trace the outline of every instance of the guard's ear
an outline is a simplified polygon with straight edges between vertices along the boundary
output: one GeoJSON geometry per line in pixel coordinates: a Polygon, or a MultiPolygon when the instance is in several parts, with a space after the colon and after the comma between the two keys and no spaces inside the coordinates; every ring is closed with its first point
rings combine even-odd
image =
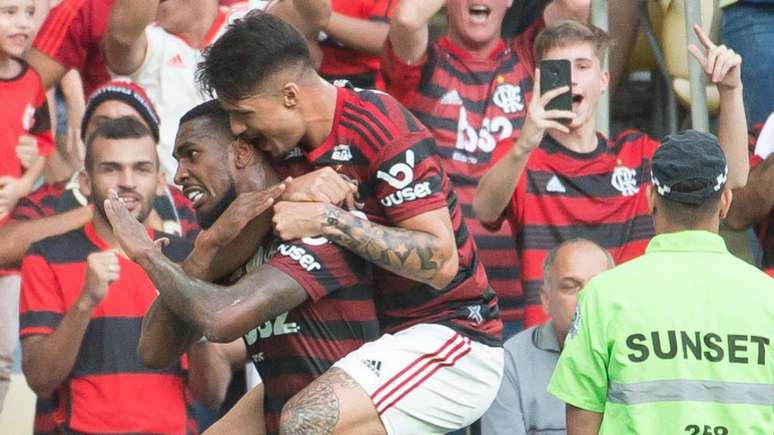
{"type": "Polygon", "coordinates": [[[721,195],[720,201],[719,216],[721,220],[726,218],[730,208],[733,199],[733,195],[732,190],[726,187],[723,191],[721,195]]]}

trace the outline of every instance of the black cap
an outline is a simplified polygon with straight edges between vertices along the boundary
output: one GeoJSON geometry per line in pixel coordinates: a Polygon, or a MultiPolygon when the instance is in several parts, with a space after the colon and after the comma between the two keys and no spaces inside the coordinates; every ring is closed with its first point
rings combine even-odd
{"type": "Polygon", "coordinates": [[[653,185],[659,195],[673,201],[690,205],[699,205],[722,190],[727,180],[728,172],[725,156],[716,137],[710,134],[691,130],[687,130],[683,132],[667,136],[654,154],[652,162],[652,179],[653,185]]]}

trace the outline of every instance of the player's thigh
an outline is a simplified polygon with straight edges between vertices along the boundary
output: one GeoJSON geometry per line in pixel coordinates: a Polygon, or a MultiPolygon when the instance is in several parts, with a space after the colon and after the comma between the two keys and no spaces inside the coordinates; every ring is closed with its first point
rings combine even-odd
{"type": "Polygon", "coordinates": [[[339,368],[332,367],[297,394],[283,407],[280,425],[280,434],[294,434],[381,435],[386,433],[369,396],[351,376],[339,368]]]}
{"type": "Polygon", "coordinates": [[[237,435],[241,434],[250,435],[266,435],[266,428],[264,414],[264,391],[263,384],[259,384],[246,393],[225,415],[211,426],[208,430],[204,432],[204,435],[237,435]]]}
{"type": "Polygon", "coordinates": [[[501,347],[492,347],[472,341],[445,326],[434,324],[419,324],[394,334],[386,334],[375,341],[367,343],[337,362],[335,366],[345,371],[368,395],[388,434],[441,434],[468,426],[481,416],[491,404],[499,388],[503,370],[503,351],[501,347]]]}

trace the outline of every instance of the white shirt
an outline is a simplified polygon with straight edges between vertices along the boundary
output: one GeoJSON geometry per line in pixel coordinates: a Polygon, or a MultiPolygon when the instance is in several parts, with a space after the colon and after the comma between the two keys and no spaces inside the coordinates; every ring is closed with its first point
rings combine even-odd
{"type": "MultiPolygon", "coordinates": [[[[187,111],[209,99],[200,89],[195,80],[195,74],[198,64],[202,59],[202,50],[191,46],[182,38],[167,31],[155,23],[146,27],[147,47],[145,57],[141,65],[129,78],[143,87],[155,105],[160,118],[160,138],[158,151],[162,169],[167,175],[167,180],[171,182],[177,168],[177,163],[172,156],[179,120],[187,111]]],[[[218,15],[204,38],[204,46],[209,46],[226,31],[228,24],[253,9],[265,9],[268,1],[252,1],[239,3],[229,8],[220,8],[218,15]]]]}

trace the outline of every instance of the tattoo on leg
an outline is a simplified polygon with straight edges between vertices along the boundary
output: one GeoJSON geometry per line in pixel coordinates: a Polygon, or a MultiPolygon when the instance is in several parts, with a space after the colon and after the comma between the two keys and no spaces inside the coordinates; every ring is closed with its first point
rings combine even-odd
{"type": "Polygon", "coordinates": [[[286,403],[281,414],[280,429],[280,435],[332,435],[339,420],[340,405],[339,400],[335,393],[336,387],[343,388],[353,388],[359,386],[352,378],[340,369],[332,368],[286,403]]]}

